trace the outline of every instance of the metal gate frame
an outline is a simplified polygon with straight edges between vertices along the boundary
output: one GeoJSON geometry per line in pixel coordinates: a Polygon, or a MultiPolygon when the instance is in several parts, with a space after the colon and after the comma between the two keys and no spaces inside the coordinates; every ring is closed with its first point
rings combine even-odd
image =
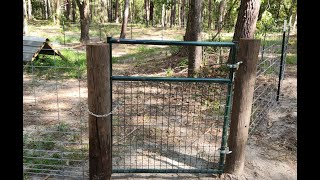
{"type": "MultiPolygon", "coordinates": [[[[108,37],[107,42],[110,46],[110,87],[112,92],[112,82],[115,81],[150,81],[173,82],[207,82],[214,83],[227,84],[227,94],[222,135],[222,139],[221,144],[220,151],[219,168],[217,169],[204,170],[200,169],[190,169],[186,170],[182,169],[163,169],[159,170],[147,169],[133,169],[129,170],[121,169],[113,169],[111,173],[206,173],[219,174],[223,173],[224,166],[225,162],[225,158],[226,154],[230,153],[228,146],[227,148],[228,130],[229,126],[231,109],[234,79],[235,75],[235,71],[240,63],[236,63],[236,58],[237,44],[233,42],[210,42],[188,41],[182,41],[148,40],[141,40],[119,39],[108,37]],[[225,47],[229,47],[231,54],[231,64],[227,64],[229,71],[229,78],[181,78],[159,77],[145,77],[137,76],[133,77],[129,76],[112,76],[112,44],[133,44],[156,45],[165,45],[188,46],[204,46],[225,47]]],[[[111,109],[115,108],[111,100],[111,109]]],[[[112,94],[110,92],[110,99],[112,99],[112,94]]],[[[110,114],[111,118],[112,120],[112,114],[110,114]]]]}

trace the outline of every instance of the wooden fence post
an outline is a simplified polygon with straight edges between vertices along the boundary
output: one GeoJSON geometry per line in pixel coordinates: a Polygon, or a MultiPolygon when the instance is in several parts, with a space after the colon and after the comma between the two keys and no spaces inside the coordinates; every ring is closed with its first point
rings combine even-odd
{"type": "Polygon", "coordinates": [[[237,57],[237,60],[243,62],[239,67],[236,73],[233,99],[231,119],[230,129],[230,133],[228,141],[229,150],[233,152],[227,155],[226,160],[226,166],[224,172],[229,173],[236,175],[239,175],[243,172],[245,156],[245,150],[247,142],[250,119],[251,112],[253,99],[255,81],[256,77],[257,66],[259,50],[260,46],[260,40],[252,39],[240,39],[239,44],[239,49],[237,57]]]}
{"type": "MultiPolygon", "coordinates": [[[[87,76],[88,98],[88,109],[93,113],[99,115],[107,114],[111,111],[110,86],[110,78],[109,69],[110,63],[109,44],[87,44],[86,48],[87,68],[87,76]]],[[[110,116],[106,117],[96,117],[89,114],[89,174],[90,180],[107,180],[111,179],[112,167],[112,140],[111,131],[112,125],[110,116]]]]}

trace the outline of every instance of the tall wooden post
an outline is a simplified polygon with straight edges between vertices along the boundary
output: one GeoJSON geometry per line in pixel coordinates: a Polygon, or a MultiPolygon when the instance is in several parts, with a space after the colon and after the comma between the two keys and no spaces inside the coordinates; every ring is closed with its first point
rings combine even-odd
{"type": "MultiPolygon", "coordinates": [[[[86,46],[87,60],[87,75],[88,97],[88,110],[95,114],[100,115],[107,114],[111,111],[110,86],[110,79],[109,68],[110,64],[109,49],[109,45],[105,44],[89,44],[86,46]]],[[[112,167],[112,159],[111,152],[112,154],[111,118],[110,116],[104,117],[97,117],[90,114],[89,117],[89,174],[90,180],[107,180],[111,179],[112,167]]]]}
{"type": "Polygon", "coordinates": [[[257,66],[260,43],[260,40],[252,39],[240,39],[239,44],[239,52],[238,50],[237,60],[243,62],[239,67],[236,73],[234,91],[232,110],[231,118],[230,131],[228,142],[229,150],[233,152],[227,155],[226,160],[226,166],[224,172],[239,175],[243,172],[245,156],[245,150],[247,142],[250,119],[251,112],[253,99],[255,81],[256,77],[257,66]]]}

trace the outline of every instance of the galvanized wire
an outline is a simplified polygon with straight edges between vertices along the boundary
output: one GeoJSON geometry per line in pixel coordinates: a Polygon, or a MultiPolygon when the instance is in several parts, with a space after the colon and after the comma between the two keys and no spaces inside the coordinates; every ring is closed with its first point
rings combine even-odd
{"type": "MultiPolygon", "coordinates": [[[[49,177],[54,177],[63,179],[67,178],[84,179],[86,178],[87,167],[85,167],[87,159],[87,151],[85,145],[88,144],[82,141],[86,139],[83,132],[84,125],[81,109],[82,104],[80,86],[81,80],[80,71],[79,67],[68,67],[59,61],[64,61],[55,54],[51,56],[47,56],[39,55],[39,59],[36,59],[31,62],[24,62],[23,83],[23,164],[24,176],[26,179],[31,178],[35,178],[44,176],[49,177]],[[73,77],[67,73],[70,71],[78,72],[77,77],[73,77]]],[[[67,61],[74,61],[80,66],[80,58],[74,57],[75,59],[68,58],[67,61]]]]}

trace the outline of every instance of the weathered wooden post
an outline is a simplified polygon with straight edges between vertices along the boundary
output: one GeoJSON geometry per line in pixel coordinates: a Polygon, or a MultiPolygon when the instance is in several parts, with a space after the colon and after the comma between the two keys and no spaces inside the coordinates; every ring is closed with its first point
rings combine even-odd
{"type": "Polygon", "coordinates": [[[233,152],[227,155],[226,160],[226,166],[224,172],[239,175],[243,172],[245,156],[245,150],[247,142],[250,119],[251,112],[253,99],[255,81],[256,77],[257,66],[259,50],[260,46],[260,40],[252,39],[240,39],[239,44],[239,49],[237,57],[237,60],[243,62],[239,67],[236,73],[232,109],[230,129],[230,133],[228,141],[229,150],[233,152]]]}
{"type": "Polygon", "coordinates": [[[111,112],[110,85],[110,81],[109,66],[110,66],[109,45],[105,44],[87,44],[86,48],[87,66],[87,75],[88,97],[89,121],[89,174],[90,180],[107,180],[111,179],[112,167],[112,159],[111,152],[112,154],[111,118],[110,116],[106,116],[107,114],[111,112]],[[105,115],[105,116],[101,117],[95,115],[105,115]]]}

